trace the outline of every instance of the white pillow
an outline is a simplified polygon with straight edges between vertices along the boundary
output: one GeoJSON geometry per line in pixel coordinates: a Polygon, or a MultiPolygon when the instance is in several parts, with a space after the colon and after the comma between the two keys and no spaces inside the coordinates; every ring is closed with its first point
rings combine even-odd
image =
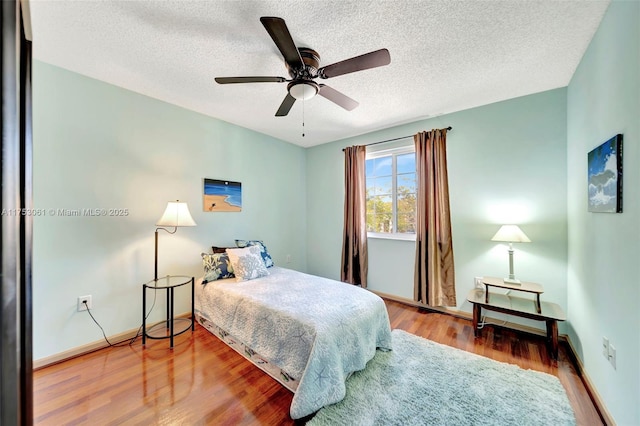
{"type": "Polygon", "coordinates": [[[260,252],[260,247],[256,246],[248,246],[250,247],[235,249],[228,249],[226,250],[236,277],[236,282],[245,281],[269,275],[268,271],[262,258],[260,252]]]}

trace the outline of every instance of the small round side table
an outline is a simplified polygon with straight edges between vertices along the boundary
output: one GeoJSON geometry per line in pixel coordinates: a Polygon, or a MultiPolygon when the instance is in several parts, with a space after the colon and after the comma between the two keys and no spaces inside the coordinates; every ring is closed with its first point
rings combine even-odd
{"type": "Polygon", "coordinates": [[[193,332],[195,328],[194,313],[194,277],[173,275],[169,275],[149,281],[142,286],[143,305],[142,314],[143,318],[142,327],[142,344],[145,345],[146,338],[155,339],[170,339],[170,348],[174,347],[174,337],[185,332],[190,328],[193,332]],[[166,291],[167,306],[166,321],[162,321],[146,329],[146,295],[148,290],[162,290],[166,291]],[[174,290],[187,285],[190,284],[191,290],[191,314],[190,318],[174,318],[174,290]]]}

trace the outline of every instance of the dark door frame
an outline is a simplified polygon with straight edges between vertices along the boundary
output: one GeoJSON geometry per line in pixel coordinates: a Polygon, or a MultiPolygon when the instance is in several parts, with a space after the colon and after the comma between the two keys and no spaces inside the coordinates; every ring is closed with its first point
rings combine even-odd
{"type": "Polygon", "coordinates": [[[1,283],[0,302],[0,425],[31,425],[33,420],[32,349],[32,296],[31,289],[32,271],[32,216],[28,214],[32,208],[32,163],[31,44],[24,32],[31,38],[28,1],[2,0],[0,8],[2,27],[2,38],[0,56],[2,71],[1,97],[2,135],[0,154],[0,172],[2,176],[0,207],[2,213],[0,231],[0,279],[1,283]]]}

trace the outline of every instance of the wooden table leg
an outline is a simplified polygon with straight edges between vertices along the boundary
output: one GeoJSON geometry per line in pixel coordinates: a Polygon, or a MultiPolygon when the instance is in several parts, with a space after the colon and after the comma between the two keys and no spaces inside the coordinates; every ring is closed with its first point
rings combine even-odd
{"type": "Polygon", "coordinates": [[[480,330],[478,327],[479,322],[481,315],[481,306],[478,304],[473,304],[473,320],[474,336],[479,338],[480,334],[480,330]]]}
{"type": "Polygon", "coordinates": [[[558,359],[558,329],[556,320],[546,320],[547,328],[547,339],[549,340],[550,348],[551,355],[553,359],[558,359]]]}

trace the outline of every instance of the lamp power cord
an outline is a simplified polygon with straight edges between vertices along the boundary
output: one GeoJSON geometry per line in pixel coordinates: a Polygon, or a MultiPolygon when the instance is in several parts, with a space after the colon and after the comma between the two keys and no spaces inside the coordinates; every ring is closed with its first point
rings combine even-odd
{"type": "MultiPolygon", "coordinates": [[[[109,347],[118,347],[131,346],[137,339],[141,335],[142,329],[142,323],[138,330],[134,336],[126,342],[126,338],[123,342],[118,343],[114,343],[110,342],[106,335],[104,328],[100,324],[93,315],[90,309],[86,300],[82,302],[85,306],[87,312],[91,318],[100,329],[102,331],[103,337],[109,347]]],[[[145,320],[148,318],[154,307],[156,302],[156,297],[154,291],[154,297],[152,305],[149,310],[145,315],[145,320]]]]}
{"type": "MultiPolygon", "coordinates": [[[[509,316],[507,313],[505,320],[500,324],[488,322],[486,322],[486,314],[482,316],[480,323],[479,323],[477,328],[482,330],[485,325],[503,326],[508,323],[509,316]]],[[[512,303],[510,298],[508,296],[509,304],[509,308],[512,308],[512,303]]],[[[507,296],[510,294],[511,290],[507,290],[507,292],[503,295],[507,296]]]]}

